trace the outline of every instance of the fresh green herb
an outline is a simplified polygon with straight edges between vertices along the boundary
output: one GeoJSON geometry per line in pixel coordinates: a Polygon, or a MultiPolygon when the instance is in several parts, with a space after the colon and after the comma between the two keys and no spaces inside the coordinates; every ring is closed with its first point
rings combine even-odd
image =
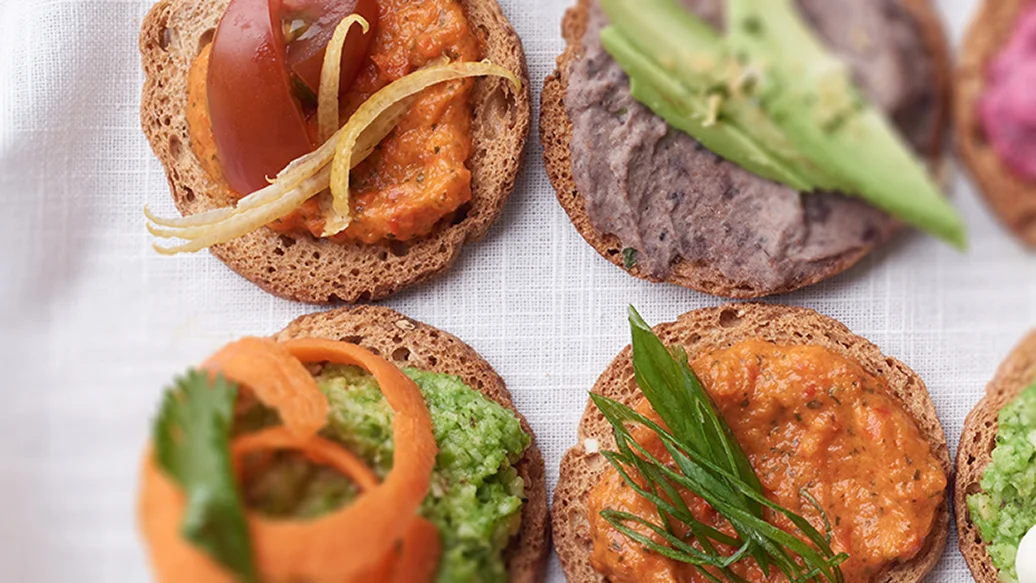
{"type": "Polygon", "coordinates": [[[774,566],[792,582],[825,580],[834,583],[844,581],[839,565],[849,557],[844,553],[835,555],[827,539],[802,517],[768,500],[749,460],[689,366],[687,354],[681,349],[668,350],[632,306],[630,310],[635,381],[665,426],[660,425],[618,402],[596,394],[590,396],[612,426],[618,450],[603,453],[629,487],[656,506],[660,520],[656,523],[628,513],[605,509],[600,515],[616,529],[649,550],[677,561],[693,565],[710,581],[744,581],[730,570],[732,564],[751,557],[768,575],[774,566]],[[734,528],[737,536],[733,538],[695,519],[679,492],[689,490],[702,498],[734,528]],[[626,425],[640,424],[659,436],[673,463],[660,461],[633,439],[626,425]],[[788,517],[807,541],[768,523],[763,516],[764,507],[788,517]],[[728,557],[716,552],[715,543],[738,549],[728,557]],[[674,534],[673,522],[682,523],[689,534],[682,538],[674,534]],[[658,538],[643,534],[645,527],[658,538]]]}
{"type": "Polygon", "coordinates": [[[220,376],[211,381],[207,373],[191,370],[166,391],[160,411],[152,429],[156,460],[161,470],[180,486],[186,497],[187,505],[181,531],[183,537],[230,571],[243,583],[254,583],[258,581],[243,505],[235,481],[230,452],[230,443],[237,387],[220,376]]]}
{"type": "Polygon", "coordinates": [[[628,270],[632,268],[636,265],[637,261],[637,250],[631,247],[623,248],[622,254],[624,267],[628,270]]]}
{"type": "Polygon", "coordinates": [[[812,507],[816,510],[823,520],[825,528],[825,539],[829,544],[833,537],[833,531],[829,519],[819,503],[816,499],[805,487],[800,490],[800,495],[808,501],[812,507]]]}

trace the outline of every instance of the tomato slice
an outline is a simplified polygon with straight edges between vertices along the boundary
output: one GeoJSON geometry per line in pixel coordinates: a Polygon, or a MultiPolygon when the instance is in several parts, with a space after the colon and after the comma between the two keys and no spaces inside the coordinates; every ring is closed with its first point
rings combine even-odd
{"type": "Polygon", "coordinates": [[[313,148],[304,116],[293,95],[285,55],[285,42],[281,18],[282,0],[232,0],[217,29],[212,46],[207,83],[210,117],[214,136],[227,183],[234,190],[244,195],[267,186],[267,176],[273,177],[290,162],[313,148]]]}
{"type": "Polygon", "coordinates": [[[377,0],[284,0],[284,20],[300,20],[308,25],[307,30],[296,40],[287,46],[287,59],[289,68],[315,95],[318,90],[325,49],[339,23],[346,17],[355,13],[367,20],[372,32],[365,34],[354,32],[347,36],[342,55],[339,94],[344,96],[359,73],[369,51],[379,17],[377,0]]]}
{"type": "MultiPolygon", "coordinates": [[[[293,160],[313,150],[317,144],[296,92],[294,76],[313,92],[317,91],[326,47],[338,24],[348,15],[358,13],[375,27],[379,17],[377,0],[231,0],[217,29],[212,46],[207,79],[209,114],[214,138],[226,182],[236,193],[247,194],[268,186],[267,178],[274,176],[293,160]],[[309,26],[300,37],[289,44],[285,36],[285,23],[302,20],[309,26]]],[[[343,52],[340,94],[345,94],[365,62],[374,33],[348,35],[343,52]]]]}

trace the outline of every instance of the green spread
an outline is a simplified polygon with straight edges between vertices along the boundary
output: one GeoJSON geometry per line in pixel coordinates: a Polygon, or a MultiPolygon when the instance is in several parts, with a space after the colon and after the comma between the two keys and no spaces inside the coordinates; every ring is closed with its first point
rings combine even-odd
{"type": "MultiPolygon", "coordinates": [[[[524,497],[524,483],[513,466],[531,442],[513,413],[464,384],[458,377],[409,369],[403,371],[419,385],[431,413],[435,438],[439,449],[429,494],[420,513],[439,528],[443,548],[437,579],[439,583],[507,582],[507,572],[502,553],[520,525],[520,512],[524,497]]],[[[331,408],[325,436],[338,441],[365,460],[379,476],[384,477],[391,469],[393,454],[391,407],[385,402],[374,378],[357,367],[328,366],[315,378],[321,390],[328,398],[331,408]]],[[[355,497],[356,491],[348,479],[330,470],[310,464],[295,454],[283,453],[272,464],[267,461],[259,470],[245,470],[248,477],[245,497],[250,506],[268,515],[283,517],[314,517],[339,507],[355,497]]],[[[253,409],[237,415],[237,428],[248,418],[250,431],[275,421],[253,409]]]]}
{"type": "Polygon", "coordinates": [[[985,470],[981,482],[982,491],[968,497],[968,505],[972,519],[978,527],[994,565],[1000,570],[1001,581],[1016,583],[1015,562],[1019,543],[1028,530],[1036,524],[1036,383],[999,412],[995,449],[992,453],[992,460],[985,470]]]}

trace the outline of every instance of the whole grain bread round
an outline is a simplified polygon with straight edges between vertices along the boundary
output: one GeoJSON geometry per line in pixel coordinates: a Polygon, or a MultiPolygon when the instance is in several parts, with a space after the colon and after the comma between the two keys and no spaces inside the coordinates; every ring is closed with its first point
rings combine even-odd
{"type": "Polygon", "coordinates": [[[525,483],[525,500],[522,510],[520,530],[506,551],[505,556],[511,583],[537,583],[543,580],[549,548],[549,537],[544,462],[528,421],[516,410],[510,394],[503,381],[488,363],[472,348],[452,335],[409,318],[388,308],[376,306],[357,306],[301,316],[273,337],[278,340],[312,337],[345,341],[359,345],[401,366],[413,367],[427,371],[458,376],[470,387],[479,391],[489,399],[513,411],[520,421],[524,431],[532,437],[532,442],[515,467],[525,483]]]}
{"type": "MultiPolygon", "coordinates": [[[[854,361],[869,373],[885,378],[892,393],[903,403],[949,476],[951,468],[947,444],[933,404],[921,379],[901,361],[883,355],[875,345],[851,332],[841,323],[810,310],[776,305],[733,304],[689,312],[679,317],[676,322],[661,324],[653,328],[664,344],[684,346],[692,360],[697,355],[725,348],[748,339],[759,339],[787,345],[819,345],[854,361]]],[[[578,444],[567,452],[562,460],[559,482],[554,492],[552,518],[555,547],[569,583],[601,583],[606,580],[591,567],[590,558],[592,548],[586,504],[590,491],[610,465],[597,451],[615,449],[611,426],[590,401],[578,427],[578,444]]],[[[946,544],[949,528],[949,499],[942,504],[922,551],[911,561],[896,565],[873,579],[874,583],[914,583],[920,581],[937,563],[946,544]]],[[[642,397],[635,383],[630,347],[626,346],[596,381],[593,391],[632,406],[642,397]]]]}
{"type": "MultiPolygon", "coordinates": [[[[319,304],[376,300],[427,279],[455,263],[464,244],[482,238],[499,216],[516,182],[530,126],[531,102],[526,60],[520,39],[494,0],[461,0],[471,27],[484,46],[484,57],[518,75],[523,84],[518,94],[505,79],[479,77],[472,94],[474,151],[469,161],[472,178],[472,201],[453,216],[444,220],[431,235],[409,243],[369,245],[358,243],[341,244],[302,235],[280,235],[266,228],[212,248],[212,253],[236,272],[271,293],[287,299],[319,304]]],[[[186,117],[188,77],[192,61],[210,41],[229,0],[159,0],[143,21],[140,42],[145,79],[141,107],[141,122],[149,143],[165,168],[176,207],[184,216],[234,204],[208,175],[190,147],[186,117]]]]}
{"type": "MultiPolygon", "coordinates": [[[[590,0],[578,0],[578,4],[567,11],[562,24],[562,34],[567,43],[565,51],[557,60],[557,69],[546,79],[542,94],[540,134],[546,168],[558,200],[583,238],[593,246],[601,256],[636,277],[650,281],[660,281],[635,265],[627,268],[624,263],[622,242],[616,236],[599,233],[591,222],[583,195],[578,191],[573,174],[570,144],[574,128],[565,108],[565,96],[569,81],[570,64],[582,57],[582,42],[588,23],[590,0]]],[[[717,296],[746,299],[789,292],[814,284],[849,269],[873,250],[876,244],[869,244],[830,263],[805,278],[776,289],[763,289],[730,279],[714,266],[704,262],[697,263],[682,259],[675,264],[664,281],[717,296]]],[[[924,43],[932,58],[937,97],[931,105],[936,111],[936,130],[925,155],[932,170],[940,170],[945,148],[944,142],[949,119],[951,88],[951,62],[945,33],[937,13],[929,0],[900,0],[903,6],[919,24],[924,43]]]]}
{"type": "Polygon", "coordinates": [[[981,491],[980,483],[985,469],[990,462],[998,429],[998,416],[1001,409],[1014,400],[1036,379],[1036,331],[1033,331],[1020,343],[1002,364],[993,379],[987,386],[985,395],[966,418],[958,448],[956,463],[956,474],[954,503],[956,516],[959,547],[977,583],[999,583],[998,572],[993,564],[977,527],[972,521],[967,504],[967,496],[981,491]]]}
{"type": "Polygon", "coordinates": [[[1031,247],[1036,247],[1036,181],[1024,180],[1006,166],[987,140],[978,115],[978,103],[986,88],[986,73],[991,62],[1008,41],[1027,0],[984,0],[965,36],[954,81],[954,117],[957,149],[989,205],[1002,221],[1018,238],[1031,247]]]}

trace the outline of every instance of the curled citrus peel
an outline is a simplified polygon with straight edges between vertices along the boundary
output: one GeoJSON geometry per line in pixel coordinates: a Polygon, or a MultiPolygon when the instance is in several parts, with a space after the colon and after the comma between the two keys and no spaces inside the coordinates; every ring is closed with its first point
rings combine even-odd
{"type": "Polygon", "coordinates": [[[325,218],[324,237],[333,236],[345,229],[351,221],[349,189],[350,170],[355,166],[352,155],[363,132],[395,104],[416,95],[427,88],[443,82],[471,77],[496,76],[508,79],[518,90],[522,83],[511,71],[488,62],[460,62],[421,69],[393,82],[364,102],[348,121],[336,138],[336,150],[331,166],[331,190],[333,197],[333,212],[325,218]]]}
{"type": "Polygon", "coordinates": [[[355,24],[361,24],[362,34],[368,34],[370,27],[368,21],[358,14],[351,14],[338,24],[325,50],[325,55],[322,66],[318,97],[318,134],[321,142],[325,142],[331,138],[339,128],[339,98],[341,63],[343,48],[350,29],[355,24]]]}
{"type": "MultiPolygon", "coordinates": [[[[334,202],[326,209],[324,237],[337,235],[351,223],[349,176],[352,169],[365,160],[404,117],[413,101],[421,91],[442,82],[470,77],[495,76],[506,78],[518,89],[522,83],[511,71],[488,62],[446,62],[418,70],[387,85],[364,102],[343,127],[332,133],[319,148],[289,163],[267,186],[240,199],[235,206],[216,209],[185,217],[165,218],[155,215],[145,206],[144,213],[149,222],[148,230],[155,237],[184,239],[186,243],[173,246],[154,245],[155,250],[166,255],[197,251],[241,237],[292,213],[308,200],[331,187],[334,202]]],[[[355,14],[341,22],[327,48],[318,103],[318,126],[321,137],[338,123],[338,102],[331,93],[337,94],[337,78],[340,73],[341,48],[351,24],[367,22],[355,14]],[[338,59],[332,54],[337,49],[338,59]]]]}
{"type": "MultiPolygon", "coordinates": [[[[241,383],[266,405],[278,410],[284,425],[239,437],[230,444],[237,468],[243,455],[260,450],[297,450],[312,461],[332,467],[352,479],[362,492],[354,502],[326,515],[310,520],[270,519],[249,511],[247,518],[257,566],[264,580],[315,580],[348,583],[424,583],[433,580],[441,548],[437,528],[417,515],[419,506],[427,494],[437,451],[429,412],[418,387],[393,364],[357,346],[328,340],[308,339],[279,343],[264,339],[247,338],[227,346],[205,362],[205,369],[241,383]],[[393,468],[382,484],[361,459],[340,445],[315,434],[326,424],[327,401],[302,363],[327,362],[360,366],[373,374],[394,414],[392,425],[395,448],[393,468]]],[[[158,581],[170,583],[233,583],[233,576],[178,534],[186,504],[183,493],[155,464],[152,452],[148,452],[143,469],[140,505],[141,525],[158,581]]]]}

